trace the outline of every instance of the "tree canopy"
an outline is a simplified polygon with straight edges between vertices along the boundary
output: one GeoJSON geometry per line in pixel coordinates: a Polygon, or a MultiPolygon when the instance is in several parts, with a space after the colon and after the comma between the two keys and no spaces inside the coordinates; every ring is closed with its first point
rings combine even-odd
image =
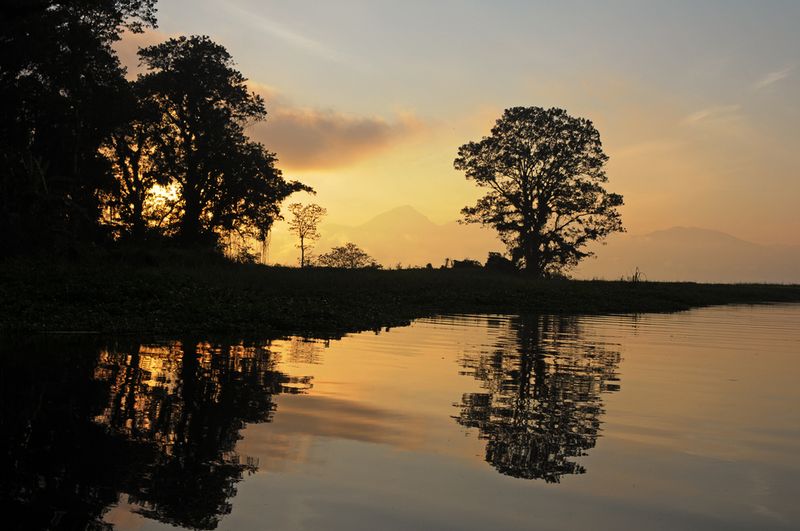
{"type": "Polygon", "coordinates": [[[124,30],[139,32],[155,23],[155,0],[9,1],[0,6],[0,107],[4,118],[0,126],[0,248],[2,253],[51,248],[78,242],[124,239],[141,240],[151,234],[173,237],[184,243],[216,245],[221,234],[234,232],[264,240],[273,222],[280,217],[280,203],[293,192],[311,189],[297,182],[285,180],[277,165],[277,156],[246,136],[244,127],[267,116],[263,99],[249,90],[227,49],[204,36],[176,37],[138,52],[146,72],[130,83],[112,45],[124,30]]]}
{"type": "Polygon", "coordinates": [[[235,69],[232,58],[225,48],[204,36],[171,38],[163,43],[140,50],[139,55],[149,71],[137,80],[147,101],[158,110],[160,120],[154,137],[157,141],[156,158],[159,173],[170,176],[179,191],[177,234],[186,243],[197,243],[214,236],[214,229],[233,230],[245,226],[254,227],[259,234],[268,231],[268,225],[277,214],[277,210],[263,205],[274,205],[296,190],[310,189],[298,183],[284,181],[280,171],[275,166],[276,156],[260,144],[250,141],[244,133],[244,127],[249,123],[262,120],[267,116],[262,98],[248,90],[244,76],[235,69]]]}
{"type": "Polygon", "coordinates": [[[585,250],[587,244],[623,229],[618,207],[624,203],[621,195],[607,192],[603,185],[607,180],[605,165],[608,159],[602,148],[599,133],[588,119],[571,117],[562,108],[514,107],[506,110],[493,127],[490,135],[477,142],[470,142],[460,147],[454,165],[457,170],[465,171],[466,178],[489,191],[473,205],[462,209],[464,220],[494,227],[507,247],[516,265],[537,276],[561,273],[592,253],[585,250]]]}
{"type": "Polygon", "coordinates": [[[306,205],[295,203],[288,206],[292,216],[289,222],[289,231],[299,238],[297,246],[300,250],[300,268],[304,267],[309,264],[308,255],[309,251],[314,242],[320,238],[320,234],[318,230],[318,225],[327,212],[325,208],[313,203],[306,205]]]}
{"type": "Polygon", "coordinates": [[[370,268],[376,268],[380,267],[376,260],[354,243],[346,243],[345,245],[333,247],[330,251],[319,256],[318,261],[321,265],[328,267],[349,269],[370,268]]]}
{"type": "Polygon", "coordinates": [[[155,0],[76,0],[67,2],[54,0],[9,0],[0,5],[0,108],[3,118],[0,124],[0,247],[3,253],[30,247],[49,246],[58,241],[97,238],[101,193],[112,188],[107,162],[98,149],[110,133],[124,118],[124,71],[111,47],[125,29],[136,32],[155,24],[155,0]]]}
{"type": "Polygon", "coordinates": [[[461,425],[479,429],[481,439],[486,439],[485,460],[502,474],[525,479],[541,479],[548,483],[558,483],[564,475],[585,473],[583,464],[574,458],[584,456],[596,445],[603,412],[603,392],[615,390],[620,352],[589,342],[575,317],[526,315],[512,318],[507,331],[500,331],[493,347],[468,350],[462,353],[459,361],[463,374],[472,376],[480,382],[481,391],[463,394],[456,421],[461,425]]]}

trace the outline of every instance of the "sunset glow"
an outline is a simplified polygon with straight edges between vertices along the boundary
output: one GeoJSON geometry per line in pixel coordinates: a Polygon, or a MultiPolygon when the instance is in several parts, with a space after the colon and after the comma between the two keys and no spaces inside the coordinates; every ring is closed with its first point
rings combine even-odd
{"type": "Polygon", "coordinates": [[[134,66],[134,47],[175,34],[207,34],[228,48],[255,90],[267,99],[268,119],[248,132],[277,152],[283,172],[316,188],[314,200],[328,209],[330,224],[356,225],[397,206],[411,205],[438,224],[455,220],[461,207],[477,198],[478,191],[451,167],[458,145],[485,135],[504,108],[514,105],[556,106],[594,121],[609,155],[610,187],[624,196],[623,218],[629,233],[639,234],[680,225],[718,230],[756,243],[800,244],[800,223],[795,204],[800,188],[793,152],[800,141],[797,67],[800,42],[794,27],[800,15],[800,7],[791,3],[769,3],[769,8],[745,2],[616,2],[609,4],[522,2],[283,2],[176,0],[159,3],[159,29],[119,44],[123,60],[134,66]]]}
{"type": "Polygon", "coordinates": [[[794,493],[800,469],[800,237],[798,149],[800,145],[800,2],[789,0],[407,0],[9,0],[0,5],[0,423],[3,427],[0,496],[12,529],[379,531],[800,529],[800,509],[794,493]]]}

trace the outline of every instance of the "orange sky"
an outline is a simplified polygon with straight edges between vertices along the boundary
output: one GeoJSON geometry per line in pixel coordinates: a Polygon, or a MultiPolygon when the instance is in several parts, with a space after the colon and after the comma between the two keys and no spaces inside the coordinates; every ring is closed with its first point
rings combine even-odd
{"type": "Polygon", "coordinates": [[[118,47],[124,62],[133,67],[135,47],[178,34],[207,34],[227,47],[254,88],[266,97],[269,117],[249,132],[278,154],[285,175],[312,185],[319,193],[312,199],[297,195],[296,200],[312,200],[329,209],[328,223],[355,225],[396,206],[410,204],[439,224],[459,218],[459,210],[481,194],[451,166],[459,145],[484,136],[504,108],[515,105],[559,106],[595,122],[610,158],[608,190],[624,194],[623,221],[634,235],[678,225],[716,229],[758,243],[800,244],[800,217],[797,213],[800,183],[794,152],[800,144],[799,38],[792,22],[800,19],[800,4],[783,3],[675,2],[664,5],[644,2],[607,4],[504,2],[336,2],[335,6],[313,2],[160,0],[158,31],[124,40],[118,47]]]}

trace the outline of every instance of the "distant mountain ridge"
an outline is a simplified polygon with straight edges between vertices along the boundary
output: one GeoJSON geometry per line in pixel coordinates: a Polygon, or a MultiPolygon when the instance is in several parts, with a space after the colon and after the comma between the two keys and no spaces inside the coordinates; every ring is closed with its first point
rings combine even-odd
{"type": "MultiPolygon", "coordinates": [[[[763,282],[800,283],[800,246],[763,245],[743,240],[724,232],[703,228],[678,226],[641,235],[615,234],[608,239],[606,245],[597,244],[592,248],[597,256],[586,260],[572,273],[573,277],[582,279],[601,278],[610,280],[632,275],[637,268],[650,280],[713,282],[763,282]]],[[[357,226],[323,224],[320,229],[323,238],[315,245],[314,254],[324,253],[334,246],[349,242],[359,245],[386,267],[393,267],[397,264],[423,266],[428,263],[438,268],[447,259],[471,258],[484,262],[490,251],[503,252],[505,248],[494,231],[476,225],[453,222],[438,225],[411,206],[405,205],[380,214],[357,226]]],[[[297,254],[293,238],[284,229],[283,233],[276,231],[272,242],[271,261],[286,264],[296,264],[297,254]]]]}
{"type": "Polygon", "coordinates": [[[674,227],[642,235],[617,234],[609,238],[606,245],[593,247],[597,257],[585,260],[573,273],[578,278],[598,278],[613,279],[632,274],[637,268],[650,280],[713,282],[763,282],[800,283],[800,246],[763,245],[747,241],[720,231],[693,227],[674,227]]]}

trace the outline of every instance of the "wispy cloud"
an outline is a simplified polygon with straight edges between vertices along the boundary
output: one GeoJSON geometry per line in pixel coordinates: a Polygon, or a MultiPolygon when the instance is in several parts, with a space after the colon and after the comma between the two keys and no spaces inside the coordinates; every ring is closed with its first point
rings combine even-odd
{"type": "Polygon", "coordinates": [[[682,148],[685,145],[680,141],[669,139],[656,140],[637,142],[622,146],[614,150],[613,154],[614,158],[645,158],[672,153],[682,148]]]}
{"type": "Polygon", "coordinates": [[[768,87],[788,77],[794,69],[794,66],[789,66],[782,69],[768,73],[753,85],[756,90],[760,90],[768,87]]]}
{"type": "Polygon", "coordinates": [[[337,63],[353,67],[362,66],[352,57],[336,50],[330,46],[293,30],[281,23],[257,13],[229,3],[222,3],[223,8],[236,15],[242,20],[254,28],[264,32],[292,46],[302,50],[314,56],[337,63]]]}
{"type": "Polygon", "coordinates": [[[684,118],[683,123],[690,124],[695,124],[703,122],[712,121],[730,120],[738,118],[741,106],[737,104],[731,105],[712,106],[702,109],[690,114],[684,118]]]}

